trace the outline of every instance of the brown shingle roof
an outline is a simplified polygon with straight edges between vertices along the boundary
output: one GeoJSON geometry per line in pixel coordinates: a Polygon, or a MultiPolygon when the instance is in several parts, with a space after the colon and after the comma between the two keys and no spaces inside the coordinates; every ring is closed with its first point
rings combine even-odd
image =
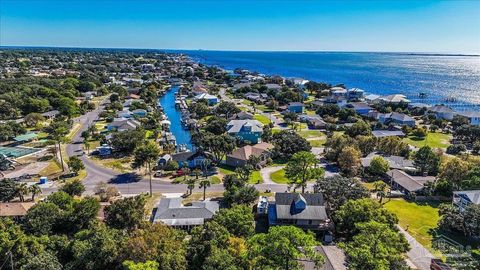
{"type": "Polygon", "coordinates": [[[266,151],[273,148],[273,145],[264,142],[252,146],[250,145],[245,146],[237,149],[235,150],[229,155],[227,156],[232,157],[241,160],[248,160],[251,155],[258,157],[260,156],[266,151]]]}
{"type": "Polygon", "coordinates": [[[33,202],[17,202],[13,203],[0,203],[0,216],[5,217],[25,216],[27,212],[35,203],[33,202]]]}

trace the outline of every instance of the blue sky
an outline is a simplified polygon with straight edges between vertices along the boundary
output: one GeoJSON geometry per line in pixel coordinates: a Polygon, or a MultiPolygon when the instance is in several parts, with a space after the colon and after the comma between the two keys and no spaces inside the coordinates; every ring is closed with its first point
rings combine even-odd
{"type": "Polygon", "coordinates": [[[480,53],[480,1],[428,1],[393,0],[389,1],[245,1],[141,1],[42,0],[32,1],[12,0],[0,0],[0,46],[56,46],[79,47],[140,48],[234,50],[281,50],[360,51],[429,52],[480,53]]]}

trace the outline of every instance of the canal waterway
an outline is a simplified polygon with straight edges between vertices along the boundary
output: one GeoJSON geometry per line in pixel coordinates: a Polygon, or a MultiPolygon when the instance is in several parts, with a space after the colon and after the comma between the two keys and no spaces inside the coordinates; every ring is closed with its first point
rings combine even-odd
{"type": "Polygon", "coordinates": [[[191,150],[193,148],[191,140],[191,135],[189,131],[184,129],[181,122],[182,118],[180,110],[175,107],[175,95],[179,90],[179,86],[172,86],[163,96],[159,98],[159,103],[162,107],[164,112],[168,119],[171,123],[170,129],[173,134],[176,137],[177,145],[185,144],[187,148],[191,150]]]}

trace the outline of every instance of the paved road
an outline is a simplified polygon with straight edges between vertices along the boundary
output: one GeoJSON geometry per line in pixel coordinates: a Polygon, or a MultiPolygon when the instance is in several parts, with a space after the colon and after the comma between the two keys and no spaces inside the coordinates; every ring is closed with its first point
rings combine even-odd
{"type": "Polygon", "coordinates": [[[399,226],[398,227],[400,231],[400,232],[404,234],[406,238],[410,245],[411,250],[407,252],[408,260],[415,265],[418,269],[423,270],[429,270],[430,268],[431,259],[435,258],[430,252],[407,232],[399,226]]]}
{"type": "MultiPolygon", "coordinates": [[[[66,155],[71,156],[77,155],[84,163],[87,175],[83,181],[87,194],[92,194],[98,183],[105,182],[113,185],[123,194],[137,194],[149,191],[149,179],[133,174],[122,174],[108,168],[103,167],[97,164],[83,154],[81,133],[93,124],[104,107],[103,103],[96,109],[75,119],[81,126],[78,131],[73,137],[71,143],[66,146],[66,155]]],[[[154,179],[152,186],[154,192],[167,193],[182,193],[187,191],[187,186],[183,184],[172,184],[166,179],[154,179]]],[[[257,184],[256,188],[261,192],[268,190],[275,192],[283,192],[287,190],[287,186],[273,183],[257,184]]],[[[208,191],[223,191],[224,189],[222,184],[211,185],[208,191]]],[[[57,190],[56,186],[43,188],[44,194],[48,194],[57,190]]]]}

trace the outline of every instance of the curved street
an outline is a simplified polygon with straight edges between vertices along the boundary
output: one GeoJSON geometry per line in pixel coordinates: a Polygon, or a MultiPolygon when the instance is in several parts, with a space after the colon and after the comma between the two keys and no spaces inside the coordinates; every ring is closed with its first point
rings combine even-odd
{"type": "MultiPolygon", "coordinates": [[[[123,174],[97,164],[86,156],[83,152],[82,146],[83,138],[79,135],[97,120],[99,114],[103,109],[103,101],[98,108],[83,115],[75,119],[81,126],[74,135],[71,142],[66,147],[66,154],[69,156],[79,156],[84,164],[87,175],[83,180],[87,194],[92,194],[95,188],[99,183],[104,182],[113,185],[123,194],[137,194],[149,191],[149,182],[148,177],[144,177],[128,173],[123,174]]],[[[154,178],[152,186],[153,192],[162,193],[182,193],[187,191],[187,186],[184,184],[173,184],[166,179],[154,178]]],[[[265,183],[254,185],[261,192],[268,190],[275,192],[287,191],[287,185],[274,183],[266,180],[265,183]]],[[[207,191],[223,191],[224,189],[222,184],[214,184],[207,191]]],[[[45,193],[49,193],[54,191],[58,188],[45,188],[45,193]]]]}

